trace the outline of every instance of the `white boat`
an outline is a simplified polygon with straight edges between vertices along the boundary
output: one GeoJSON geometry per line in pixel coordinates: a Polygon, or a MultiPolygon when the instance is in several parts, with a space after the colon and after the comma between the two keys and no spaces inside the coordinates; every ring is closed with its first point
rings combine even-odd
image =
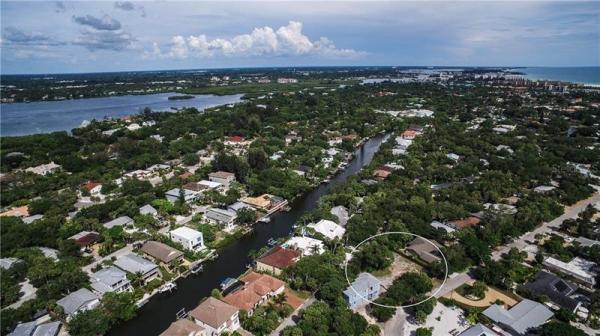
{"type": "Polygon", "coordinates": [[[259,218],[259,222],[265,223],[269,223],[271,220],[269,216],[266,216],[262,217],[260,220],[259,218]]]}
{"type": "Polygon", "coordinates": [[[177,285],[176,284],[172,282],[168,282],[159,289],[159,291],[160,293],[171,292],[176,289],[177,289],[177,285]]]}
{"type": "Polygon", "coordinates": [[[193,274],[195,274],[199,273],[203,271],[203,265],[199,263],[195,265],[194,265],[190,268],[190,272],[193,274]]]}

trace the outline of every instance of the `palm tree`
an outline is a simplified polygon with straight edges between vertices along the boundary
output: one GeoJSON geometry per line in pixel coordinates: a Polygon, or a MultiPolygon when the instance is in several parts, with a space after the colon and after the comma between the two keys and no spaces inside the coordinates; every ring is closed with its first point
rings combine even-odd
{"type": "Polygon", "coordinates": [[[281,306],[286,302],[287,298],[287,296],[285,292],[283,292],[277,295],[273,298],[273,302],[279,306],[281,306]]]}

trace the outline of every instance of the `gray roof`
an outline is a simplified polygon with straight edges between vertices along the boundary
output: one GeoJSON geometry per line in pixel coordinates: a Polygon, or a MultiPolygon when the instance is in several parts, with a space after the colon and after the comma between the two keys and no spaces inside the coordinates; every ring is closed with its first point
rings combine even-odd
{"type": "Polygon", "coordinates": [[[502,306],[495,304],[483,311],[483,314],[493,321],[511,329],[520,334],[525,334],[528,329],[535,328],[539,326],[553,316],[553,313],[543,304],[528,299],[524,299],[509,310],[505,310],[502,306]]]}
{"type": "Polygon", "coordinates": [[[36,323],[35,321],[32,321],[24,323],[19,323],[15,328],[12,333],[8,334],[11,336],[31,336],[33,333],[36,327],[36,323]]]}
{"type": "Polygon", "coordinates": [[[236,212],[244,208],[247,208],[251,209],[253,208],[249,205],[239,201],[228,206],[228,209],[236,212]]]}
{"type": "Polygon", "coordinates": [[[523,287],[532,293],[538,295],[546,295],[553,302],[564,308],[574,311],[579,306],[580,302],[570,296],[578,289],[578,286],[555,275],[544,271],[541,271],[536,274],[536,278],[533,282],[526,283],[523,287]]]}
{"type": "Polygon", "coordinates": [[[14,264],[20,261],[20,259],[9,257],[7,258],[1,258],[0,261],[0,268],[7,270],[11,268],[14,264]]]}
{"type": "Polygon", "coordinates": [[[349,211],[346,207],[339,205],[341,206],[336,206],[331,209],[330,212],[332,214],[338,218],[338,224],[342,226],[345,226],[349,218],[349,211]]]}
{"type": "Polygon", "coordinates": [[[51,322],[43,324],[38,326],[33,334],[33,336],[56,336],[58,333],[61,327],[61,322],[57,321],[53,322],[51,322]]]}
{"type": "Polygon", "coordinates": [[[91,285],[94,289],[101,293],[109,292],[113,290],[112,286],[125,279],[126,279],[126,273],[116,267],[112,266],[107,268],[106,268],[92,274],[91,277],[92,280],[91,285]]]}
{"type": "Polygon", "coordinates": [[[133,222],[133,219],[127,216],[122,216],[103,224],[104,227],[108,229],[109,229],[116,226],[124,226],[129,224],[133,222]]]}
{"type": "Polygon", "coordinates": [[[481,323],[478,323],[458,335],[460,336],[497,336],[498,334],[494,332],[481,323]]]}
{"type": "Polygon", "coordinates": [[[46,247],[37,247],[37,249],[39,249],[46,258],[50,258],[56,260],[58,260],[58,255],[59,251],[55,249],[46,247]]]}
{"type": "Polygon", "coordinates": [[[67,315],[71,315],[79,310],[83,306],[89,302],[93,301],[99,298],[92,292],[86,288],[83,288],[71,293],[63,298],[57,301],[57,304],[61,306],[67,315]]]}
{"type": "Polygon", "coordinates": [[[369,288],[373,287],[377,287],[381,285],[381,282],[375,277],[369,273],[364,272],[359,274],[357,278],[352,282],[351,286],[347,288],[344,292],[347,296],[352,296],[358,294],[355,292],[361,293],[370,292],[369,288]]]}
{"type": "Polygon", "coordinates": [[[150,214],[152,215],[157,214],[157,210],[152,206],[149,204],[147,204],[139,208],[140,215],[141,214],[143,215],[150,214]]]}
{"type": "Polygon", "coordinates": [[[600,245],[600,241],[594,240],[584,237],[577,237],[576,239],[575,237],[575,242],[579,243],[581,246],[586,247],[590,247],[596,245],[600,245]]]}
{"type": "Polygon", "coordinates": [[[39,214],[35,215],[34,215],[23,218],[22,220],[25,224],[29,224],[39,219],[43,218],[43,215],[39,214]]]}
{"type": "Polygon", "coordinates": [[[146,274],[159,266],[138,255],[133,253],[129,253],[129,254],[122,256],[115,261],[114,265],[120,268],[125,271],[132,273],[139,273],[146,274]]]}

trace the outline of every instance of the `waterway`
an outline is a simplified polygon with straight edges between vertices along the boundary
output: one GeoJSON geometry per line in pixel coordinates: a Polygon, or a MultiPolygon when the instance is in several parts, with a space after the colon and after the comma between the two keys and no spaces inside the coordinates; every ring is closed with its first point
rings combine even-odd
{"type": "Polygon", "coordinates": [[[171,294],[160,294],[154,297],[138,311],[138,316],[130,321],[116,327],[108,334],[113,336],[138,335],[158,335],[167,328],[176,318],[176,313],[183,308],[187,311],[194,309],[204,297],[209,296],[212,288],[218,288],[221,281],[227,277],[236,278],[247,270],[247,265],[250,261],[248,255],[251,250],[258,250],[267,245],[267,241],[271,238],[277,239],[289,235],[293,225],[307,212],[316,208],[321,197],[329,193],[334,186],[344,182],[351,176],[357,173],[371,161],[384,139],[384,135],[378,135],[367,141],[355,151],[355,155],[345,170],[333,177],[329,183],[323,184],[296,199],[290,204],[291,208],[290,212],[279,212],[271,216],[271,223],[258,223],[255,230],[232,244],[219,251],[219,257],[215,260],[204,263],[204,270],[201,274],[181,279],[177,282],[177,290],[171,294]]]}
{"type": "Polygon", "coordinates": [[[185,107],[194,108],[200,110],[221,105],[237,103],[241,101],[242,94],[218,96],[214,95],[195,95],[193,99],[173,100],[167,98],[177,93],[160,93],[145,95],[130,95],[55,101],[43,101],[27,103],[14,103],[0,104],[0,136],[14,136],[61,131],[70,131],[74,128],[79,127],[84,120],[90,121],[94,119],[99,120],[106,118],[117,118],[138,113],[147,107],[155,111],[171,111],[185,107]]]}

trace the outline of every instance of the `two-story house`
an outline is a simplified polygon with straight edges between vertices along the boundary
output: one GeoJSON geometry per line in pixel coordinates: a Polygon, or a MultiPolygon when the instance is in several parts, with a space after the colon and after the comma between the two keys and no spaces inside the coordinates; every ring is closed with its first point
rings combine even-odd
{"type": "Polygon", "coordinates": [[[116,267],[113,266],[103,269],[91,274],[91,286],[94,291],[102,295],[108,292],[116,292],[118,293],[131,290],[132,288],[130,283],[125,272],[116,267]]]}
{"type": "Polygon", "coordinates": [[[196,323],[197,324],[204,328],[207,336],[216,336],[226,332],[232,332],[240,328],[239,313],[239,309],[215,298],[209,297],[198,305],[196,308],[189,313],[196,323]]]}
{"type": "Polygon", "coordinates": [[[199,251],[206,248],[204,244],[203,236],[202,232],[197,231],[184,226],[170,231],[170,239],[181,244],[182,244],[185,249],[193,251],[199,251]]]}
{"type": "Polygon", "coordinates": [[[379,297],[380,293],[381,282],[379,280],[369,273],[364,272],[359,274],[357,278],[352,283],[343,293],[348,305],[351,309],[355,309],[362,305],[379,297]]]}

